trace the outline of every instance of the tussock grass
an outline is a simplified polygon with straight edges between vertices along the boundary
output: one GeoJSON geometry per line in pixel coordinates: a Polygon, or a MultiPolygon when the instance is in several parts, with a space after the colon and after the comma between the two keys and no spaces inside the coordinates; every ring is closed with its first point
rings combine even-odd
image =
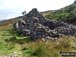
{"type": "MultiPolygon", "coordinates": [[[[76,42],[76,39],[74,37],[70,37],[71,38],[65,36],[55,41],[53,41],[52,40],[47,42],[43,42],[43,41],[35,41],[35,42],[29,42],[29,43],[25,42],[25,44],[22,45],[22,48],[26,48],[26,49],[24,49],[26,51],[26,49],[28,50],[33,50],[27,53],[30,53],[30,56],[38,56],[38,57],[60,57],[60,55],[59,54],[60,52],[71,52],[76,50],[74,44],[76,42]],[[28,48],[28,49],[27,48],[28,48]]],[[[25,54],[28,54],[25,52],[25,54]]]]}

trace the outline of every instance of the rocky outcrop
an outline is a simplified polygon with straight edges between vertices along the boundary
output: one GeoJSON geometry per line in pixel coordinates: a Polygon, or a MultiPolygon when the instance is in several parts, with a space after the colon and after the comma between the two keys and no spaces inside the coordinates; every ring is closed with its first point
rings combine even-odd
{"type": "Polygon", "coordinates": [[[47,19],[38,12],[37,9],[32,9],[28,14],[24,15],[23,19],[19,20],[17,23],[13,23],[15,24],[13,25],[16,30],[17,30],[24,35],[29,36],[30,36],[30,38],[34,40],[41,39],[43,40],[44,38],[46,42],[47,39],[48,40],[54,40],[58,38],[62,35],[64,34],[65,35],[75,35],[76,33],[75,34],[76,30],[76,27],[75,26],[67,25],[69,24],[62,22],[64,21],[51,20],[47,19]]]}

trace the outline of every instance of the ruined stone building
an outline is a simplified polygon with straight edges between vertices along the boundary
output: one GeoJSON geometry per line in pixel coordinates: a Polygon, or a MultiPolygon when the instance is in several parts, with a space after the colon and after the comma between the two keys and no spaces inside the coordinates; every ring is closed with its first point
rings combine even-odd
{"type": "Polygon", "coordinates": [[[62,35],[62,34],[67,35],[75,35],[76,33],[76,27],[75,26],[67,25],[69,24],[62,22],[64,21],[50,20],[41,15],[37,10],[38,9],[33,8],[35,9],[32,9],[29,13],[24,15],[23,17],[24,18],[20,20],[16,23],[13,24],[15,25],[13,25],[15,29],[19,31],[19,33],[21,33],[26,36],[30,36],[30,38],[34,40],[41,39],[47,39],[51,40],[56,39],[62,35]]]}

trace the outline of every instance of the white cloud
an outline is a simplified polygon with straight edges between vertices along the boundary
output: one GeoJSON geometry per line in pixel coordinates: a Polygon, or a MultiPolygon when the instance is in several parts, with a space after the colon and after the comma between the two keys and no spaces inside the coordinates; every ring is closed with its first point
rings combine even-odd
{"type": "MultiPolygon", "coordinates": [[[[6,15],[6,12],[8,13],[7,16],[7,17],[11,15],[9,14],[13,14],[10,16],[16,16],[21,15],[21,12],[25,10],[28,12],[29,11],[33,8],[38,8],[39,12],[40,11],[53,10],[61,8],[67,5],[69,5],[75,1],[73,0],[0,0],[0,11],[2,14],[2,11],[5,12],[6,15]],[[11,13],[14,12],[14,14],[11,13]]],[[[2,18],[6,19],[7,18],[1,17],[0,18],[4,19],[2,18]]],[[[0,13],[0,15],[1,15],[1,14],[0,13]]],[[[4,16],[5,16],[5,15],[4,15],[4,16]]]]}

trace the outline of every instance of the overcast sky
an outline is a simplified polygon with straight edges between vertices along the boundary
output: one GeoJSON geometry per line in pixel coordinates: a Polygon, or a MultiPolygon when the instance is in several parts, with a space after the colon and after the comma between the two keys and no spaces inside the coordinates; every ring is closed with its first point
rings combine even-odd
{"type": "Polygon", "coordinates": [[[37,8],[40,12],[41,11],[54,10],[62,8],[73,3],[75,1],[73,0],[0,0],[0,20],[5,20],[11,18],[18,17],[16,16],[21,16],[22,15],[21,12],[24,11],[28,12],[29,11],[33,8],[37,8]]]}

